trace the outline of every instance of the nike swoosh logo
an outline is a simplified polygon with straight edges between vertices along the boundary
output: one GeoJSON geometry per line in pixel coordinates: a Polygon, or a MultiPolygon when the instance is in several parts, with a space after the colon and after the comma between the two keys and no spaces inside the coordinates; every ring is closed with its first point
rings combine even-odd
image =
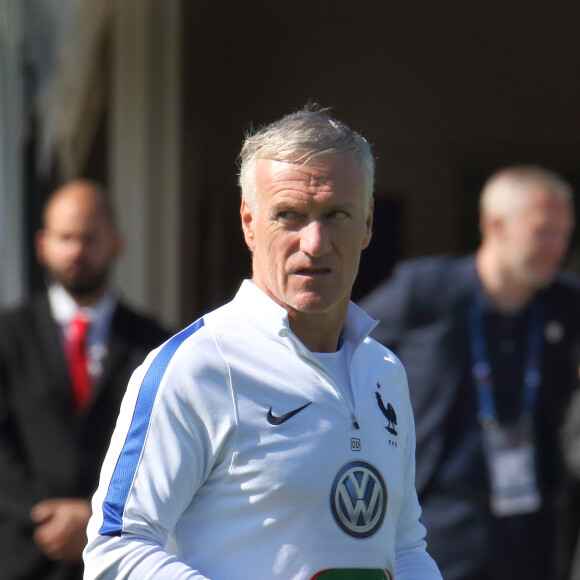
{"type": "Polygon", "coordinates": [[[300,412],[311,404],[313,403],[310,402],[281,416],[277,416],[272,413],[272,407],[270,407],[267,417],[268,422],[273,425],[280,425],[282,424],[300,412]]]}

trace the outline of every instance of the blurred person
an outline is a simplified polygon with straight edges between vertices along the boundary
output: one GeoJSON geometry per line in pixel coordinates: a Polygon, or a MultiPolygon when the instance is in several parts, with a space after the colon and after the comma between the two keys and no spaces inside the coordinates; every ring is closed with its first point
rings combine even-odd
{"type": "Polygon", "coordinates": [[[414,483],[414,428],[404,370],[396,356],[367,336],[375,323],[349,300],[361,253],[371,239],[374,162],[367,140],[316,107],[285,116],[246,139],[241,155],[241,224],[253,261],[253,279],[244,281],[233,301],[204,316],[153,352],[131,379],[93,503],[94,513],[89,526],[89,542],[85,552],[86,578],[233,580],[245,578],[297,580],[358,579],[434,580],[442,578],[426,549],[414,483]]]}
{"type": "Polygon", "coordinates": [[[422,521],[427,526],[430,550],[446,580],[519,579],[533,580],[563,578],[565,566],[564,539],[560,528],[566,478],[558,436],[567,403],[574,383],[570,345],[580,326],[580,282],[577,276],[557,269],[567,250],[573,226],[572,188],[559,175],[538,166],[515,166],[498,171],[485,183],[480,200],[481,245],[475,254],[464,257],[440,256],[409,260],[397,266],[392,276],[359,304],[380,322],[372,336],[396,352],[408,371],[410,393],[417,426],[417,489],[423,509],[422,521]]]}
{"type": "Polygon", "coordinates": [[[48,289],[28,302],[0,314],[0,580],[70,580],[82,578],[82,551],[86,543],[86,526],[91,513],[89,498],[96,488],[100,467],[106,451],[129,376],[150,350],[161,343],[168,335],[158,324],[128,308],[109,285],[109,271],[122,249],[122,239],[116,228],[112,210],[104,191],[95,183],[85,180],[74,180],[62,186],[48,199],[43,216],[43,228],[35,238],[37,256],[47,275],[48,289]]]}
{"type": "MultiPolygon", "coordinates": [[[[572,559],[569,580],[580,580],[580,537],[579,533],[580,525],[580,388],[576,388],[568,407],[562,429],[562,440],[565,462],[573,478],[572,489],[573,491],[569,509],[571,515],[569,529],[571,540],[572,559]]],[[[577,337],[575,361],[580,361],[580,337],[577,337]]],[[[578,365],[578,378],[580,378],[580,365],[578,365]]]]}

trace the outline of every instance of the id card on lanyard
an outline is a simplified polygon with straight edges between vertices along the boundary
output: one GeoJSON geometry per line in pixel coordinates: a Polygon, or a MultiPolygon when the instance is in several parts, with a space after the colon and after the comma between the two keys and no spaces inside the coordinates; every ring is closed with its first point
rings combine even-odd
{"type": "Polygon", "coordinates": [[[485,346],[481,305],[477,297],[471,307],[469,321],[472,357],[472,374],[477,390],[479,410],[479,421],[482,427],[484,451],[490,482],[490,505],[492,513],[498,517],[503,517],[531,513],[541,509],[541,498],[537,480],[536,453],[533,437],[533,417],[536,405],[540,376],[543,316],[539,304],[534,305],[531,312],[524,372],[524,385],[520,418],[516,423],[507,425],[500,424],[497,414],[493,390],[492,374],[485,346]]]}

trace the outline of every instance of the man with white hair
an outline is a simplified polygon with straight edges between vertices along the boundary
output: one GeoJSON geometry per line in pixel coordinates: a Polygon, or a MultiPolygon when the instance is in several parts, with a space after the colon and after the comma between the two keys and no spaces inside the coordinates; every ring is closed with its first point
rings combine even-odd
{"type": "Polygon", "coordinates": [[[562,544],[558,531],[564,476],[558,437],[564,411],[575,380],[570,347],[580,328],[580,281],[576,276],[557,270],[568,247],[573,225],[572,191],[559,175],[538,166],[515,166],[498,171],[485,183],[480,200],[481,245],[475,254],[463,257],[440,256],[411,260],[398,265],[391,277],[360,302],[363,309],[381,321],[372,336],[395,351],[408,370],[410,394],[417,424],[417,489],[423,509],[422,520],[428,529],[430,550],[446,580],[556,579],[566,557],[557,550],[562,544]]]}
{"type": "Polygon", "coordinates": [[[85,579],[259,580],[441,580],[437,567],[427,553],[414,484],[414,428],[404,369],[395,355],[367,336],[375,323],[349,300],[361,253],[371,239],[374,159],[366,139],[319,110],[304,110],[285,117],[247,138],[241,156],[241,225],[253,259],[253,280],[245,280],[233,301],[204,316],[152,353],[131,379],[93,503],[94,515],[89,526],[85,579]]]}

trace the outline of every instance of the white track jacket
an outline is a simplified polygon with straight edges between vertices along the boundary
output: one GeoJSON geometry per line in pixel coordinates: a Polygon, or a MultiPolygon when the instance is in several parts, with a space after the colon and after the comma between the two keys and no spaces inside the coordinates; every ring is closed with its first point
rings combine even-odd
{"type": "Polygon", "coordinates": [[[426,550],[415,486],[415,436],[405,372],[398,358],[368,336],[375,323],[351,302],[342,335],[343,348],[347,348],[354,405],[347,391],[291,332],[286,311],[249,281],[245,281],[234,300],[192,324],[150,354],[130,381],[94,499],[85,558],[85,579],[236,580],[309,580],[354,579],[439,580],[441,576],[426,550]]]}

